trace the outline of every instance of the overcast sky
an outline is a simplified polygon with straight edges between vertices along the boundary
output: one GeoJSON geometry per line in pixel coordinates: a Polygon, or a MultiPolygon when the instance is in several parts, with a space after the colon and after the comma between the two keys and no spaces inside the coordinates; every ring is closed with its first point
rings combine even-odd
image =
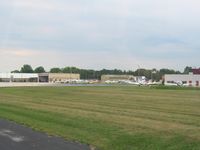
{"type": "Polygon", "coordinates": [[[200,68],[200,0],[102,0],[101,0],[0,0],[0,72],[6,72],[18,68],[24,64],[30,64],[34,67],[42,64],[47,70],[52,67],[76,66],[82,68],[100,69],[105,68],[109,69],[114,68],[136,70],[138,65],[142,68],[161,68],[165,67],[182,70],[187,65],[200,68]]]}

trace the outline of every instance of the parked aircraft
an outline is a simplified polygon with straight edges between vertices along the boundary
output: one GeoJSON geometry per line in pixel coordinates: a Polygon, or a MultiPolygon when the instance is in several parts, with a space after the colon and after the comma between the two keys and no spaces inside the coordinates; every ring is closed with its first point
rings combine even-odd
{"type": "Polygon", "coordinates": [[[122,81],[120,82],[123,83],[133,85],[139,85],[137,86],[142,85],[138,82],[127,80],[122,81]]]}
{"type": "Polygon", "coordinates": [[[108,80],[104,82],[107,84],[116,84],[120,82],[118,81],[112,80],[108,80]]]}
{"type": "Polygon", "coordinates": [[[166,86],[181,86],[186,87],[191,86],[187,83],[183,83],[182,81],[176,81],[169,83],[165,83],[166,86]]]}
{"type": "Polygon", "coordinates": [[[153,85],[161,85],[163,83],[159,82],[149,82],[146,84],[150,86],[153,85]]]}

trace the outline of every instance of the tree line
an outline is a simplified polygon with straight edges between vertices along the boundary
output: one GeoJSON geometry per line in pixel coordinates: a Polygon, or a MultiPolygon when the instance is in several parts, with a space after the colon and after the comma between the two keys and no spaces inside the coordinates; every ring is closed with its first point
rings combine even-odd
{"type": "MultiPolygon", "coordinates": [[[[110,74],[115,75],[129,75],[140,76],[144,76],[148,79],[153,79],[154,81],[158,81],[162,78],[164,74],[187,74],[192,71],[192,67],[186,66],[183,72],[171,69],[166,69],[164,68],[159,70],[155,69],[138,69],[134,71],[132,70],[125,70],[115,69],[111,70],[105,69],[100,70],[86,69],[82,69],[75,67],[67,67],[61,68],[57,67],[51,68],[49,72],[52,73],[76,73],[80,74],[81,79],[100,79],[102,75],[110,74]]],[[[22,66],[20,70],[15,70],[11,72],[14,73],[45,73],[47,72],[44,68],[43,66],[36,67],[34,70],[31,65],[26,64],[22,66]]]]}

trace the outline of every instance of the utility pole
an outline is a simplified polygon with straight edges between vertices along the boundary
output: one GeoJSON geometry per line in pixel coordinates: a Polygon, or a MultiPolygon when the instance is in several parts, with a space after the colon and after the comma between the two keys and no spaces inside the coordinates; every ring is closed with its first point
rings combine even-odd
{"type": "Polygon", "coordinates": [[[140,71],[140,66],[138,64],[138,76],[137,81],[139,81],[140,71]]]}

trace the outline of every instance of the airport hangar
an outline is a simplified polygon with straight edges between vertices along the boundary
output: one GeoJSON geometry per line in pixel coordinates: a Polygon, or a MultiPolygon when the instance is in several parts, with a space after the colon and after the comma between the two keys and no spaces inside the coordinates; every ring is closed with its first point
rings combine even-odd
{"type": "Polygon", "coordinates": [[[166,74],[164,77],[165,85],[176,83],[187,84],[190,86],[195,87],[200,87],[200,68],[198,69],[193,69],[191,70],[193,71],[188,74],[166,74]]]}
{"type": "Polygon", "coordinates": [[[53,83],[54,82],[64,82],[68,80],[79,80],[80,78],[80,74],[66,73],[38,73],[40,74],[34,73],[0,73],[0,82],[49,82],[53,83]]]}

